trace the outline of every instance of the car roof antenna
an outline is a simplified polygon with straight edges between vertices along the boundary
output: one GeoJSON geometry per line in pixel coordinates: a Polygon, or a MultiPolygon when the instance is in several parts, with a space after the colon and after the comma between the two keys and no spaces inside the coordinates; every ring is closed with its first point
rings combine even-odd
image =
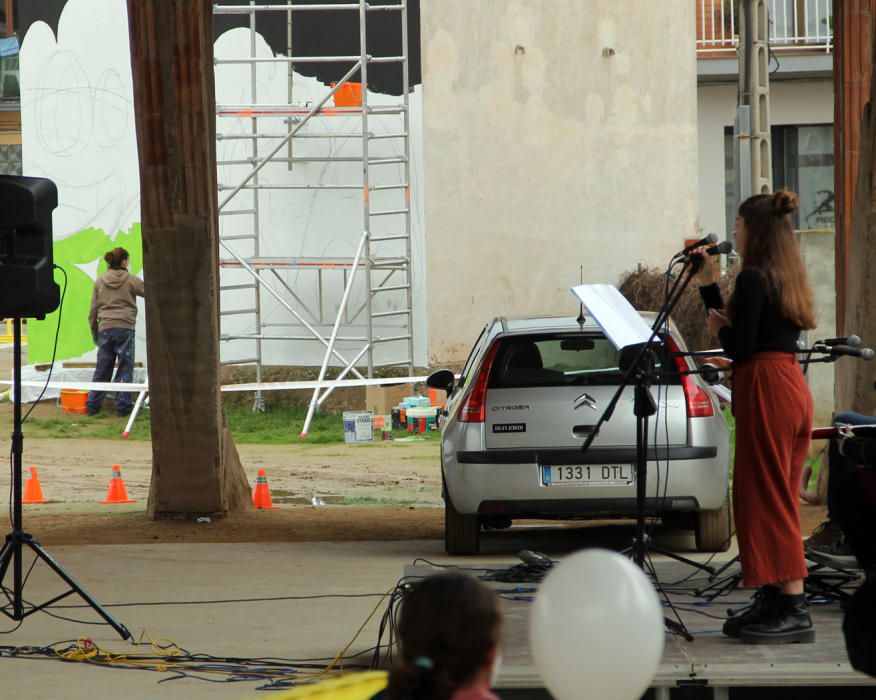
{"type": "MultiPolygon", "coordinates": [[[[584,314],[584,305],[582,301],[579,306],[579,315],[576,320],[583,331],[583,325],[586,323],[587,319],[584,314]]],[[[580,268],[580,282],[583,286],[583,264],[580,268]]]]}

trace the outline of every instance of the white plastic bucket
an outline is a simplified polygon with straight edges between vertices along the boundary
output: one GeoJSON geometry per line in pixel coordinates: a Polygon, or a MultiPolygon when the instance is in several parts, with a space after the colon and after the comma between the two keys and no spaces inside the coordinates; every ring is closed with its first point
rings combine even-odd
{"type": "Polygon", "coordinates": [[[364,442],[373,440],[373,416],[371,411],[347,411],[343,413],[344,437],[346,443],[364,442]]]}

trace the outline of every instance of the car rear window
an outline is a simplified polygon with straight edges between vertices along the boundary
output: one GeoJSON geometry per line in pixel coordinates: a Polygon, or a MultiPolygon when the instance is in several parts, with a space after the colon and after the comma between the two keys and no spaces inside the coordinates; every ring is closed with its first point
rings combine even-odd
{"type": "MultiPolygon", "coordinates": [[[[620,353],[606,337],[596,334],[580,334],[560,335],[553,334],[536,336],[511,336],[503,339],[490,373],[489,387],[509,387],[569,385],[618,385],[622,376],[619,366],[620,353]]],[[[659,377],[656,383],[678,383],[678,373],[662,374],[659,357],[653,355],[655,370],[659,377]]]]}

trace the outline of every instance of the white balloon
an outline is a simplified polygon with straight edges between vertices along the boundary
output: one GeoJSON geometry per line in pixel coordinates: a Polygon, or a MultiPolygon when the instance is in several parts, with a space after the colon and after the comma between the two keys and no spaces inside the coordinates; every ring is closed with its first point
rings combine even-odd
{"type": "Polygon", "coordinates": [[[661,604],[647,576],[627,558],[609,550],[592,549],[575,553],[564,560],[551,571],[540,586],[533,605],[530,621],[530,646],[535,665],[545,686],[557,700],[579,700],[585,697],[603,700],[638,700],[651,683],[663,653],[665,630],[661,604]]]}

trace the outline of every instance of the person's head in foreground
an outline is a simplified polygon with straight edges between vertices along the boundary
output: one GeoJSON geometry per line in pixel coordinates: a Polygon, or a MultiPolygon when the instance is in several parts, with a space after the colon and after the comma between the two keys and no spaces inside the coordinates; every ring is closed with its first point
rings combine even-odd
{"type": "Polygon", "coordinates": [[[494,698],[489,689],[501,659],[501,642],[503,615],[498,596],[487,586],[469,576],[457,573],[447,573],[429,577],[415,584],[402,600],[398,628],[399,656],[390,673],[386,697],[392,700],[434,700],[494,698]]]}

